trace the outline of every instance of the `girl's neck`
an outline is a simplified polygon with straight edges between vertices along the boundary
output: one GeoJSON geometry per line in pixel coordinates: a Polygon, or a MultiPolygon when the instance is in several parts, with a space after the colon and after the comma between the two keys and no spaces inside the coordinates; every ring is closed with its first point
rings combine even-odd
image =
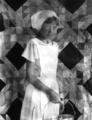
{"type": "Polygon", "coordinates": [[[54,37],[49,37],[51,36],[47,37],[48,36],[44,37],[46,36],[42,37],[37,36],[37,38],[45,43],[53,43],[54,37]]]}
{"type": "Polygon", "coordinates": [[[51,43],[51,40],[49,39],[43,39],[42,41],[45,43],[51,43]]]}

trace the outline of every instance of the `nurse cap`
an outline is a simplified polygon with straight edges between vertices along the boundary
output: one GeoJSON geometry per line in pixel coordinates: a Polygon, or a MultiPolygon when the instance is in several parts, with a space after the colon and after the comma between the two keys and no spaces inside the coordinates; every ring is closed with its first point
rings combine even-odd
{"type": "Polygon", "coordinates": [[[50,10],[42,10],[40,11],[39,11],[31,16],[31,24],[32,28],[37,29],[35,30],[40,30],[42,26],[42,25],[45,21],[46,19],[50,17],[54,17],[58,19],[59,19],[57,15],[54,11],[50,10]]]}

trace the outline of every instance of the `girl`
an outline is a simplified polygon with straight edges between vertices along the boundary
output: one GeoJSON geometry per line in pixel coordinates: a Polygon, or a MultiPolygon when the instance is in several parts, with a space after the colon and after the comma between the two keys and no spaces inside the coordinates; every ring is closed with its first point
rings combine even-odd
{"type": "Polygon", "coordinates": [[[56,75],[58,60],[58,56],[59,48],[56,42],[53,41],[56,35],[56,31],[55,29],[57,25],[58,18],[55,12],[50,10],[41,10],[33,15],[31,18],[31,23],[33,31],[36,33],[36,37],[32,39],[28,42],[27,46],[22,55],[22,56],[28,60],[27,63],[27,75],[29,82],[28,86],[27,84],[25,95],[21,112],[20,120],[40,120],[44,119],[44,120],[48,119],[52,119],[53,117],[57,117],[59,114],[59,103],[61,103],[62,104],[60,99],[59,92],[59,87],[56,79],[56,75]]]}

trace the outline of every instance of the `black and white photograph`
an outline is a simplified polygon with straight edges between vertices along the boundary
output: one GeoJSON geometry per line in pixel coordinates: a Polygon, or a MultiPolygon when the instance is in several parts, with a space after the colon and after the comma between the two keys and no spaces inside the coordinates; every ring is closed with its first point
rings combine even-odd
{"type": "Polygon", "coordinates": [[[92,0],[0,0],[0,120],[92,120],[92,0]]]}

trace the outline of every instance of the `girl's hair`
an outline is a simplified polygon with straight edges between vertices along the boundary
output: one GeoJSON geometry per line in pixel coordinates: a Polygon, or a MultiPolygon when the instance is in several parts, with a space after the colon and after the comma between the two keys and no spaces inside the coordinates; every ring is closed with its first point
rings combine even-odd
{"type": "Polygon", "coordinates": [[[40,30],[40,31],[31,27],[31,29],[37,38],[41,39],[45,38],[44,37],[42,33],[42,28],[45,23],[48,23],[46,24],[50,23],[49,24],[52,23],[52,22],[58,20],[54,17],[49,17],[49,18],[45,20],[40,30]]]}

